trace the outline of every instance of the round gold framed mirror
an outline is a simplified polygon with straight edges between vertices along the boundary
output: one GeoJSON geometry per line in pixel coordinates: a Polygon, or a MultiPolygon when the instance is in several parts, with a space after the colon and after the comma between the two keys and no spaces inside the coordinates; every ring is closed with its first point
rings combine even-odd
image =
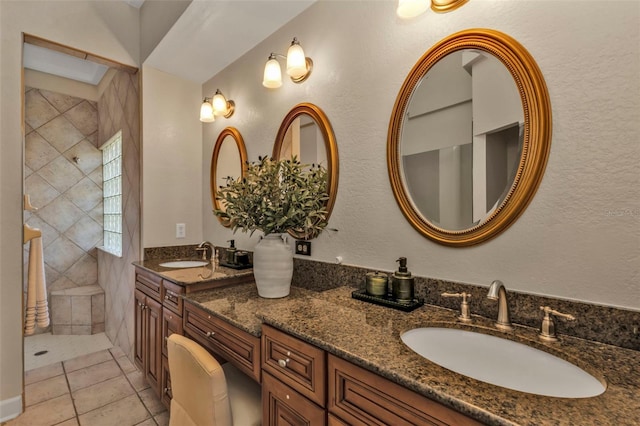
{"type": "Polygon", "coordinates": [[[393,192],[402,212],[415,229],[431,240],[450,246],[467,246],[481,243],[494,237],[511,225],[522,213],[533,197],[541,181],[549,154],[551,138],[551,110],[548,92],[541,72],[533,58],[522,45],[508,35],[490,29],[471,29],[456,33],[440,41],[423,55],[408,74],[398,94],[390,120],[387,141],[387,165],[393,192]]]}
{"type": "MultiPolygon", "coordinates": [[[[335,202],[338,184],[339,165],[337,145],[332,127],[325,113],[316,105],[309,103],[301,103],[292,108],[284,118],[278,131],[271,156],[275,159],[290,158],[294,156],[303,164],[316,164],[324,167],[327,172],[327,193],[329,197],[326,206],[327,215],[326,219],[328,220],[335,202]]],[[[288,232],[295,238],[315,238],[292,230],[288,232]]]]}
{"type": "MultiPolygon", "coordinates": [[[[214,210],[225,210],[224,204],[219,202],[216,197],[218,188],[226,184],[227,177],[231,177],[235,179],[243,178],[247,160],[246,148],[243,139],[238,129],[231,127],[227,127],[219,134],[214,147],[211,164],[210,180],[211,196],[214,210]]],[[[221,224],[226,227],[230,226],[229,220],[219,216],[217,217],[221,224]]]]}

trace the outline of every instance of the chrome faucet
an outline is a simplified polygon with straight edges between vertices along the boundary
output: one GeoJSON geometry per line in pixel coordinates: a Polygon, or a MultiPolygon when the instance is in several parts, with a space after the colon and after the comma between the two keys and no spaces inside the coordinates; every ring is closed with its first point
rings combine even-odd
{"type": "Polygon", "coordinates": [[[498,300],[498,316],[495,324],[498,329],[508,331],[513,329],[510,319],[506,288],[502,282],[498,280],[494,280],[491,284],[486,298],[493,300],[498,300]]]}
{"type": "Polygon", "coordinates": [[[202,241],[195,250],[199,252],[201,251],[202,253],[202,260],[212,260],[215,252],[215,248],[211,242],[207,241],[202,241]],[[207,258],[207,251],[210,250],[211,254],[209,258],[207,258]]]}

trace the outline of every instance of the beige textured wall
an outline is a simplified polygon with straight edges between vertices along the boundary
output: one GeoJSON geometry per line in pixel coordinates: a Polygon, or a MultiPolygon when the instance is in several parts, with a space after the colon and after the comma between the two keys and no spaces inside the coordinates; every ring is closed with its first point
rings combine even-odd
{"type": "MultiPolygon", "coordinates": [[[[640,142],[640,1],[527,1],[473,0],[454,12],[443,14],[428,13],[407,22],[395,17],[395,1],[318,2],[204,85],[202,93],[212,93],[218,87],[237,104],[233,118],[203,125],[203,200],[208,200],[209,161],[216,137],[225,125],[236,126],[245,138],[249,160],[271,152],[279,124],[295,103],[313,102],[325,111],[334,128],[340,159],[340,178],[337,199],[329,225],[340,232],[323,234],[313,242],[313,259],[330,262],[340,255],[345,263],[393,271],[397,257],[406,255],[411,272],[426,276],[487,286],[494,278],[503,280],[508,289],[640,310],[640,142]],[[507,33],[523,44],[536,60],[546,80],[552,104],[553,130],[550,158],[541,186],[525,213],[504,233],[487,243],[469,248],[449,248],[436,244],[418,234],[405,219],[392,196],[386,165],[386,139],[390,115],[400,86],[413,65],[429,47],[451,33],[474,27],[492,28],[507,33]],[[269,90],[261,86],[262,69],[270,51],[283,53],[295,35],[314,62],[313,74],[300,86],[287,80],[279,90],[269,90]]],[[[204,238],[224,245],[233,234],[219,225],[205,204],[203,208],[204,238]]],[[[252,249],[259,236],[235,235],[239,248],[252,249]]]]}
{"type": "Polygon", "coordinates": [[[200,244],[202,236],[202,216],[203,200],[200,195],[202,186],[201,178],[202,174],[201,157],[202,153],[201,128],[198,116],[201,100],[201,85],[157,70],[145,65],[143,71],[143,165],[143,218],[142,223],[143,247],[154,247],[166,245],[200,244]],[[176,223],[184,223],[186,227],[186,238],[176,239],[176,223]],[[179,155],[165,155],[175,149],[179,151],[179,155]]]}
{"type": "Polygon", "coordinates": [[[1,190],[0,217],[0,320],[0,418],[13,407],[1,405],[4,401],[16,402],[22,391],[22,325],[20,320],[22,307],[22,240],[23,144],[21,98],[22,94],[21,74],[22,70],[22,32],[29,33],[134,66],[138,63],[139,49],[139,11],[123,2],[98,1],[88,2],[64,1],[0,1],[0,48],[2,58],[0,64],[0,138],[2,145],[0,152],[0,186],[1,190]]]}

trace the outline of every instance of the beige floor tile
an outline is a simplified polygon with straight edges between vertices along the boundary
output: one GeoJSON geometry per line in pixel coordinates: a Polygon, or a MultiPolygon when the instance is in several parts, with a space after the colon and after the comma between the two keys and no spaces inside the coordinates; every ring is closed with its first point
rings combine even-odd
{"type": "Polygon", "coordinates": [[[140,371],[136,370],[126,374],[128,379],[136,391],[139,392],[150,387],[144,376],[140,371]]]}
{"type": "Polygon", "coordinates": [[[25,386],[25,405],[28,407],[59,396],[69,393],[69,389],[65,375],[60,375],[25,386]]]}
{"type": "Polygon", "coordinates": [[[137,426],[157,426],[157,423],[155,422],[153,418],[150,418],[136,425],[137,426]]]}
{"type": "Polygon", "coordinates": [[[79,421],[82,426],[132,426],[137,424],[150,417],[148,412],[136,394],[125,398],[79,416],[79,421]]]}
{"type": "Polygon", "coordinates": [[[7,422],[7,426],[48,426],[57,424],[75,417],[75,412],[70,394],[67,394],[27,408],[24,413],[14,420],[7,422]]]}
{"type": "Polygon", "coordinates": [[[170,416],[168,411],[166,411],[158,415],[154,416],[154,419],[159,426],[168,426],[169,424],[169,420],[170,416]]]}
{"type": "Polygon", "coordinates": [[[126,355],[119,346],[115,346],[111,348],[110,351],[114,358],[118,358],[123,357],[126,355]]]}
{"type": "Polygon", "coordinates": [[[162,412],[166,409],[164,405],[160,400],[153,389],[149,388],[142,391],[138,394],[148,411],[154,416],[162,412]]]}
{"type": "Polygon", "coordinates": [[[57,376],[65,374],[60,361],[56,363],[31,370],[25,371],[25,385],[27,385],[57,376]]]}
{"type": "Polygon", "coordinates": [[[124,375],[122,375],[97,384],[80,389],[72,393],[72,395],[78,414],[83,414],[136,393],[124,375]]]}
{"type": "Polygon", "coordinates": [[[73,418],[62,423],[60,423],[54,426],[79,426],[79,424],[77,418],[73,418]]]}
{"type": "Polygon", "coordinates": [[[123,356],[119,358],[116,358],[116,361],[119,365],[122,370],[127,374],[132,372],[137,371],[137,368],[127,357],[123,356]]]}
{"type": "Polygon", "coordinates": [[[67,374],[74,371],[84,368],[111,360],[112,356],[108,350],[104,350],[102,351],[96,352],[74,358],[64,362],[64,367],[67,374]]]}
{"type": "Polygon", "coordinates": [[[71,391],[73,392],[79,389],[96,384],[115,377],[122,374],[120,369],[114,360],[112,360],[74,371],[68,374],[67,375],[71,391]]]}

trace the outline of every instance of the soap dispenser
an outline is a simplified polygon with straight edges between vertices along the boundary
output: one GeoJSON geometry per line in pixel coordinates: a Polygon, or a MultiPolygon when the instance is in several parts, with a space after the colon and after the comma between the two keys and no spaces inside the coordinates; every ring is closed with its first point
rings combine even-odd
{"type": "Polygon", "coordinates": [[[399,263],[398,271],[394,272],[392,279],[392,297],[397,301],[401,303],[411,303],[414,298],[414,278],[407,268],[407,260],[405,257],[401,257],[395,261],[399,263]]]}
{"type": "Polygon", "coordinates": [[[236,263],[236,253],[235,240],[228,240],[229,244],[230,242],[230,246],[226,251],[226,263],[230,264],[231,265],[235,265],[236,263]]]}

